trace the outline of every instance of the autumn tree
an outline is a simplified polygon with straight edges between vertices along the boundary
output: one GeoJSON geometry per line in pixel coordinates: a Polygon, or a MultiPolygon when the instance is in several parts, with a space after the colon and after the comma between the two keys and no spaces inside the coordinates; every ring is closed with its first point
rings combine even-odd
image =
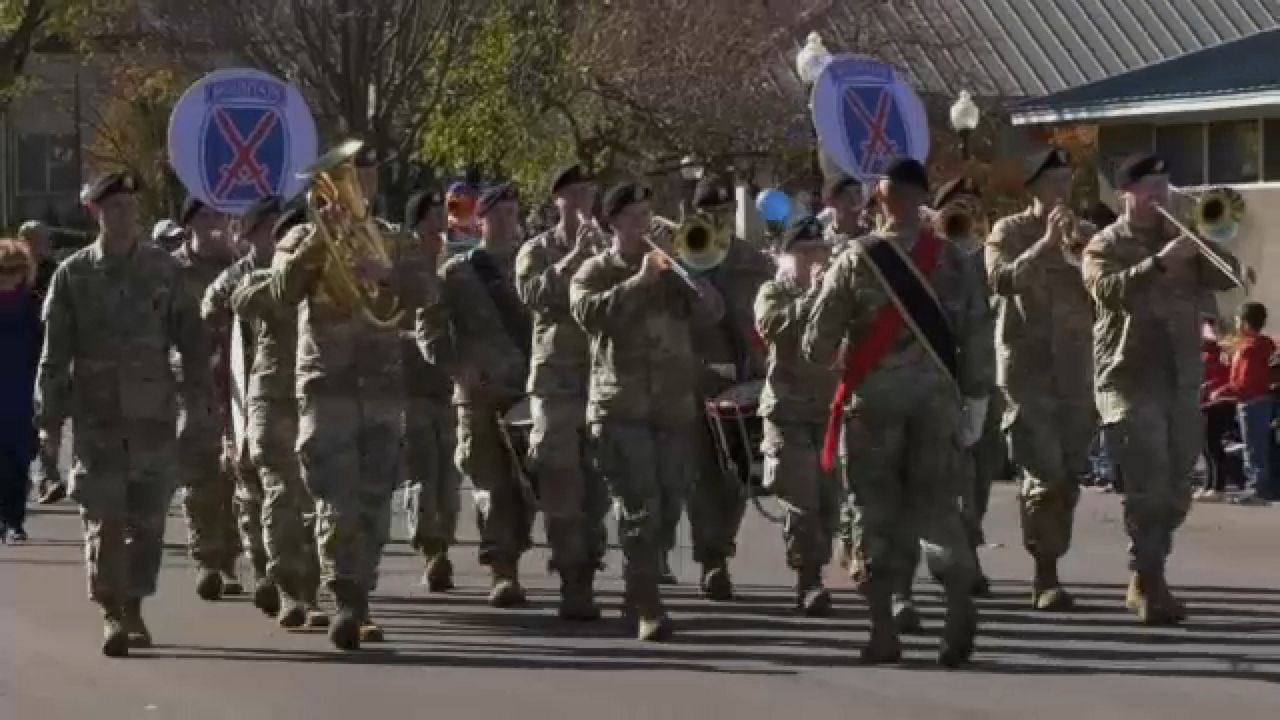
{"type": "Polygon", "coordinates": [[[122,7],[119,0],[0,0],[0,110],[4,109],[26,85],[24,74],[31,55],[43,42],[56,41],[64,48],[78,45],[87,31],[100,29],[111,21],[122,7]]]}

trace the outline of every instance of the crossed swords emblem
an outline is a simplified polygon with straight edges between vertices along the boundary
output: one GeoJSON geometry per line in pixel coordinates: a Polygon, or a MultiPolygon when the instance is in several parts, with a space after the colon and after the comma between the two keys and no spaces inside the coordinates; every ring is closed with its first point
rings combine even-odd
{"type": "Polygon", "coordinates": [[[257,160],[257,150],[278,121],[276,114],[268,112],[260,118],[247,137],[242,135],[224,108],[219,108],[213,112],[213,117],[221,134],[231,147],[233,154],[231,161],[219,168],[219,180],[213,192],[214,197],[222,199],[235,187],[251,183],[262,197],[272,194],[273,190],[267,179],[268,168],[257,160]]]}
{"type": "Polygon", "coordinates": [[[846,104],[866,130],[866,137],[861,144],[864,171],[874,173],[884,166],[885,162],[902,152],[898,145],[887,135],[886,126],[892,104],[892,95],[887,89],[881,89],[877,95],[874,110],[869,110],[854,89],[849,89],[845,95],[846,104]]]}

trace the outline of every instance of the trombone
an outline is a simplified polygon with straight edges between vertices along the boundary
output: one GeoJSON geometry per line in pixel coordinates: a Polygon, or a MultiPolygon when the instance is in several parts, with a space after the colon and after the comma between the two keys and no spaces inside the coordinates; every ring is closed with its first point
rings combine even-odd
{"type": "MultiPolygon", "coordinates": [[[[685,283],[701,297],[703,292],[686,268],[685,268],[664,249],[653,240],[650,234],[645,234],[644,239],[651,249],[659,252],[669,266],[678,276],[685,283]]],[[[679,228],[674,222],[654,215],[653,219],[655,223],[671,228],[679,228]]],[[[602,241],[606,236],[597,219],[592,216],[591,224],[595,229],[602,241]]]]}
{"type": "MultiPolygon", "coordinates": [[[[1168,221],[1183,234],[1189,237],[1196,245],[1201,255],[1206,259],[1220,272],[1234,283],[1238,288],[1247,289],[1247,283],[1237,275],[1231,265],[1214,251],[1205,240],[1179,220],[1159,202],[1153,204],[1154,208],[1168,221]]],[[[1190,193],[1170,188],[1172,192],[1187,197],[1196,197],[1190,193]]]]}

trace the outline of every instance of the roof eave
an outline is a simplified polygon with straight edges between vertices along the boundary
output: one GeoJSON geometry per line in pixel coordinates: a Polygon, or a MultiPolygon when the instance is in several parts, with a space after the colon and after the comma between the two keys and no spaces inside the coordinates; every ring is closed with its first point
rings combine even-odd
{"type": "Polygon", "coordinates": [[[1186,97],[1104,102],[1089,105],[1030,108],[1022,110],[1014,109],[1011,113],[1012,124],[1016,126],[1028,126],[1114,120],[1255,108],[1272,106],[1280,108],[1280,87],[1266,90],[1186,97]]]}

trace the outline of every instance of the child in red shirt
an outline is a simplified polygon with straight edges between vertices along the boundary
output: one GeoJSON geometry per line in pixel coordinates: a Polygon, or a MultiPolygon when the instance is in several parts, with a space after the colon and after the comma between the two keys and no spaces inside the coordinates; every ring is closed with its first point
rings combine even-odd
{"type": "Polygon", "coordinates": [[[1258,500],[1269,501],[1280,499],[1280,488],[1275,487],[1270,466],[1274,460],[1272,423],[1275,418],[1275,401],[1270,392],[1270,360],[1277,350],[1273,339],[1262,333],[1267,319],[1267,308],[1260,303],[1250,302],[1242,305],[1236,319],[1240,337],[1233,355],[1228,383],[1214,394],[1216,398],[1233,397],[1237,399],[1240,429],[1245,445],[1245,460],[1246,474],[1252,485],[1258,500]]]}

